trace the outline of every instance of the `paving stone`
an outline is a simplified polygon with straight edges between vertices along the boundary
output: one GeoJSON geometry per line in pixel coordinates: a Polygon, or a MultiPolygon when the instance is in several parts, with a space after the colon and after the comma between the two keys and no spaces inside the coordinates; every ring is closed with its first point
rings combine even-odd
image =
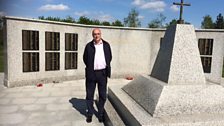
{"type": "Polygon", "coordinates": [[[72,123],[72,126],[104,126],[104,124],[103,123],[99,123],[97,120],[92,122],[93,123],[88,123],[82,120],[78,120],[80,121],[76,121],[72,123]]]}
{"type": "Polygon", "coordinates": [[[87,97],[84,95],[75,95],[70,98],[74,98],[85,99],[87,97]]]}
{"type": "Polygon", "coordinates": [[[75,92],[80,91],[86,91],[86,89],[81,87],[79,87],[75,86],[77,87],[73,87],[72,86],[71,91],[75,92]]]}
{"type": "Polygon", "coordinates": [[[41,126],[72,126],[72,121],[57,121],[59,122],[47,123],[42,123],[41,126]]]}
{"type": "Polygon", "coordinates": [[[70,108],[72,109],[61,111],[57,111],[58,115],[58,119],[65,121],[68,121],[81,120],[85,121],[86,118],[85,115],[81,114],[78,110],[73,109],[75,108],[70,108]]]}
{"type": "Polygon", "coordinates": [[[36,111],[40,110],[44,111],[46,105],[42,105],[38,104],[39,105],[35,104],[31,104],[33,105],[24,105],[21,110],[26,111],[36,111]]]}
{"type": "Polygon", "coordinates": [[[8,93],[14,93],[12,92],[16,93],[17,91],[17,93],[21,91],[22,88],[20,87],[17,87],[13,88],[7,88],[4,90],[3,91],[3,92],[8,93]]]}
{"type": "Polygon", "coordinates": [[[77,80],[73,81],[64,82],[60,84],[52,84],[54,83],[43,84],[43,87],[29,86],[20,87],[12,88],[7,88],[0,90],[0,126],[103,126],[103,124],[98,122],[98,120],[94,114],[92,123],[86,123],[85,110],[82,105],[75,108],[70,101],[72,98],[85,99],[85,80],[77,80]]]}
{"type": "Polygon", "coordinates": [[[31,94],[31,96],[36,97],[46,97],[50,95],[50,93],[49,92],[45,92],[41,91],[39,92],[35,92],[31,94]]]}
{"type": "Polygon", "coordinates": [[[20,91],[23,92],[40,92],[42,90],[41,87],[35,88],[37,87],[33,87],[31,88],[25,88],[20,91]]]}
{"type": "Polygon", "coordinates": [[[60,97],[57,101],[57,103],[69,103],[69,99],[70,100],[73,98],[70,96],[66,97],[60,97]]]}
{"type": "Polygon", "coordinates": [[[28,86],[23,86],[22,85],[21,90],[28,89],[35,89],[37,87],[34,85],[26,85],[28,86]]]}
{"type": "Polygon", "coordinates": [[[65,91],[61,91],[59,92],[51,92],[50,96],[67,96],[71,94],[71,92],[65,91]]]}
{"type": "Polygon", "coordinates": [[[63,121],[61,122],[56,122],[52,124],[48,125],[51,126],[71,126],[72,124],[72,122],[70,121],[63,121]]]}
{"type": "Polygon", "coordinates": [[[25,114],[19,113],[15,113],[11,114],[0,114],[0,125],[4,125],[2,126],[9,124],[16,124],[24,122],[26,119],[26,118],[25,114]]]}
{"type": "Polygon", "coordinates": [[[48,111],[54,111],[67,110],[72,109],[72,104],[66,103],[64,104],[47,104],[46,109],[48,111]]]}
{"type": "Polygon", "coordinates": [[[60,92],[62,90],[60,88],[52,87],[48,88],[47,86],[46,88],[44,87],[43,86],[42,91],[51,92],[60,92]]]}
{"type": "Polygon", "coordinates": [[[23,93],[19,93],[15,92],[17,93],[10,93],[5,96],[7,98],[21,98],[25,96],[25,94],[23,93]]]}
{"type": "Polygon", "coordinates": [[[64,83],[66,84],[62,83],[57,83],[59,84],[54,84],[54,88],[55,87],[63,88],[61,87],[66,88],[67,88],[71,85],[64,83]]]}
{"type": "Polygon", "coordinates": [[[10,103],[11,99],[9,98],[0,98],[0,105],[5,105],[10,103]]]}
{"type": "Polygon", "coordinates": [[[79,96],[87,94],[83,91],[72,91],[71,94],[71,96],[79,96]]]}
{"type": "Polygon", "coordinates": [[[57,100],[59,99],[56,97],[47,97],[45,98],[38,98],[36,102],[38,104],[48,104],[53,103],[57,100]]]}
{"type": "Polygon", "coordinates": [[[52,123],[56,121],[60,121],[62,120],[58,120],[57,116],[59,115],[55,112],[34,112],[32,113],[31,113],[27,120],[27,123],[33,123],[37,122],[44,123],[52,123]]]}
{"type": "Polygon", "coordinates": [[[14,99],[12,100],[12,104],[32,104],[33,103],[38,99],[34,98],[17,98],[19,99],[14,99]]]}
{"type": "Polygon", "coordinates": [[[12,126],[43,126],[39,123],[41,122],[36,122],[28,123],[24,122],[26,123],[22,123],[14,125],[9,125],[12,126]]]}
{"type": "Polygon", "coordinates": [[[18,106],[14,105],[13,106],[11,105],[9,106],[0,106],[0,114],[5,113],[12,113],[17,111],[18,110],[18,106]]]}
{"type": "Polygon", "coordinates": [[[7,94],[0,91],[0,98],[5,96],[7,94]]]}

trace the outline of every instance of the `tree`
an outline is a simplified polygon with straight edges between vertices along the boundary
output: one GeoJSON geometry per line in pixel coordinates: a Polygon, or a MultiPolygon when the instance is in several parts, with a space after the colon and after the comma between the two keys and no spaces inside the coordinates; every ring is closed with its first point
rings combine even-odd
{"type": "Polygon", "coordinates": [[[64,22],[71,23],[75,23],[75,19],[70,16],[68,16],[64,19],[61,20],[64,22]]]}
{"type": "Polygon", "coordinates": [[[124,18],[124,25],[128,27],[140,27],[141,25],[141,23],[138,18],[139,14],[138,11],[137,11],[134,9],[133,9],[129,12],[128,17],[124,18]]]}
{"type": "Polygon", "coordinates": [[[112,21],[112,26],[116,26],[123,27],[124,26],[121,21],[117,20],[113,22],[112,21]]]}
{"type": "Polygon", "coordinates": [[[39,16],[38,19],[43,20],[57,21],[71,23],[75,23],[75,18],[74,20],[71,16],[67,16],[65,19],[61,19],[60,17],[55,17],[49,16],[45,18],[44,16],[39,16]]]}
{"type": "Polygon", "coordinates": [[[192,24],[189,22],[185,21],[184,24],[192,24]]]}
{"type": "Polygon", "coordinates": [[[219,13],[219,15],[217,17],[215,24],[215,28],[218,29],[224,29],[224,19],[221,13],[219,13]]]}
{"type": "Polygon", "coordinates": [[[156,19],[152,20],[148,25],[149,28],[159,28],[161,26],[159,24],[161,23],[156,19]]]}
{"type": "Polygon", "coordinates": [[[97,19],[95,19],[90,21],[93,23],[89,25],[101,25],[101,22],[97,19]]]}
{"type": "Polygon", "coordinates": [[[102,25],[106,26],[110,26],[111,25],[110,22],[106,21],[104,21],[103,20],[102,25]]]}
{"type": "Polygon", "coordinates": [[[45,20],[45,17],[43,16],[39,16],[38,19],[43,20],[45,20]]]}
{"type": "Polygon", "coordinates": [[[3,27],[3,17],[0,16],[0,31],[3,27]]]}
{"type": "Polygon", "coordinates": [[[174,19],[168,23],[166,23],[165,27],[169,27],[169,26],[177,24],[177,19],[174,19]]]}
{"type": "MultiPolygon", "coordinates": [[[[2,57],[3,53],[3,16],[0,15],[0,57],[0,61],[4,61],[1,59],[3,56],[2,57]]],[[[2,73],[1,69],[0,70],[2,73]]],[[[1,63],[0,62],[0,64],[1,64],[1,63]]],[[[3,63],[2,62],[2,64],[3,64],[3,63]]],[[[0,68],[1,68],[1,67],[0,66],[0,68]]]]}
{"type": "Polygon", "coordinates": [[[214,28],[214,24],[210,15],[207,15],[203,17],[203,21],[201,23],[201,28],[206,29],[213,29],[214,28]]]}
{"type": "Polygon", "coordinates": [[[157,18],[152,20],[148,25],[149,28],[163,28],[164,26],[163,27],[163,22],[165,22],[166,18],[162,13],[160,13],[157,18]]]}
{"type": "Polygon", "coordinates": [[[0,29],[0,51],[3,47],[3,29],[0,29]]]}
{"type": "Polygon", "coordinates": [[[92,23],[92,21],[88,18],[84,16],[82,16],[78,19],[77,23],[84,24],[86,24],[91,25],[92,23]]]}
{"type": "Polygon", "coordinates": [[[45,19],[45,20],[56,21],[61,21],[60,17],[54,17],[50,16],[46,18],[45,19]]]}

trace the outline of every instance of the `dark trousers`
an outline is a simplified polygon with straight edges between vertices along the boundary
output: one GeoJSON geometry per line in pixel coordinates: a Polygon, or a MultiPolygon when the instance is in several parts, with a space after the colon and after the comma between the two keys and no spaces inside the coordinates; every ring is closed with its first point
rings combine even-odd
{"type": "Polygon", "coordinates": [[[99,98],[98,109],[98,113],[101,117],[103,115],[104,111],[104,105],[106,101],[107,96],[106,92],[107,94],[107,81],[106,70],[97,70],[99,71],[94,71],[95,76],[93,77],[95,78],[90,80],[86,79],[86,94],[87,110],[87,114],[88,116],[92,116],[94,111],[93,102],[94,104],[94,91],[95,93],[96,84],[97,82],[98,90],[99,98]]]}

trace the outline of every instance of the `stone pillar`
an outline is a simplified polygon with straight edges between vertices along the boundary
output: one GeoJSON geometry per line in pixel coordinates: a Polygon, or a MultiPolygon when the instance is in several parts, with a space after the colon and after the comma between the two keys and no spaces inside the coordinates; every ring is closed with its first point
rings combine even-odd
{"type": "Polygon", "coordinates": [[[151,76],[160,80],[168,83],[169,84],[181,85],[188,84],[205,84],[205,78],[199,52],[197,39],[196,38],[195,30],[193,26],[194,25],[178,24],[172,26],[168,28],[166,32],[159,51],[153,68],[152,71],[151,76]]]}

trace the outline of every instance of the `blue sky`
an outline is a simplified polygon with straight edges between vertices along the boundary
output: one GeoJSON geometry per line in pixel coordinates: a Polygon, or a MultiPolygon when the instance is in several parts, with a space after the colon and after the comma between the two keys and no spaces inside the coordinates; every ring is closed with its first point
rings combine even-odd
{"type": "MultiPolygon", "coordinates": [[[[72,16],[76,20],[81,16],[85,16],[93,19],[97,19],[101,21],[107,21],[112,22],[117,19],[123,22],[123,19],[128,16],[128,14],[133,7],[139,12],[139,18],[143,27],[147,27],[147,24],[152,20],[158,17],[159,14],[161,13],[167,17],[165,23],[171,22],[170,21],[175,18],[178,19],[179,17],[179,7],[173,6],[173,2],[180,2],[180,0],[0,0],[0,15],[14,16],[18,17],[33,18],[38,18],[38,16],[51,16],[63,18],[67,16],[72,16]]],[[[213,19],[214,22],[218,14],[220,13],[224,15],[224,0],[184,0],[185,3],[191,3],[191,7],[184,7],[184,12],[183,16],[186,21],[192,23],[195,27],[200,28],[202,19],[206,15],[210,15],[213,19]]]]}

